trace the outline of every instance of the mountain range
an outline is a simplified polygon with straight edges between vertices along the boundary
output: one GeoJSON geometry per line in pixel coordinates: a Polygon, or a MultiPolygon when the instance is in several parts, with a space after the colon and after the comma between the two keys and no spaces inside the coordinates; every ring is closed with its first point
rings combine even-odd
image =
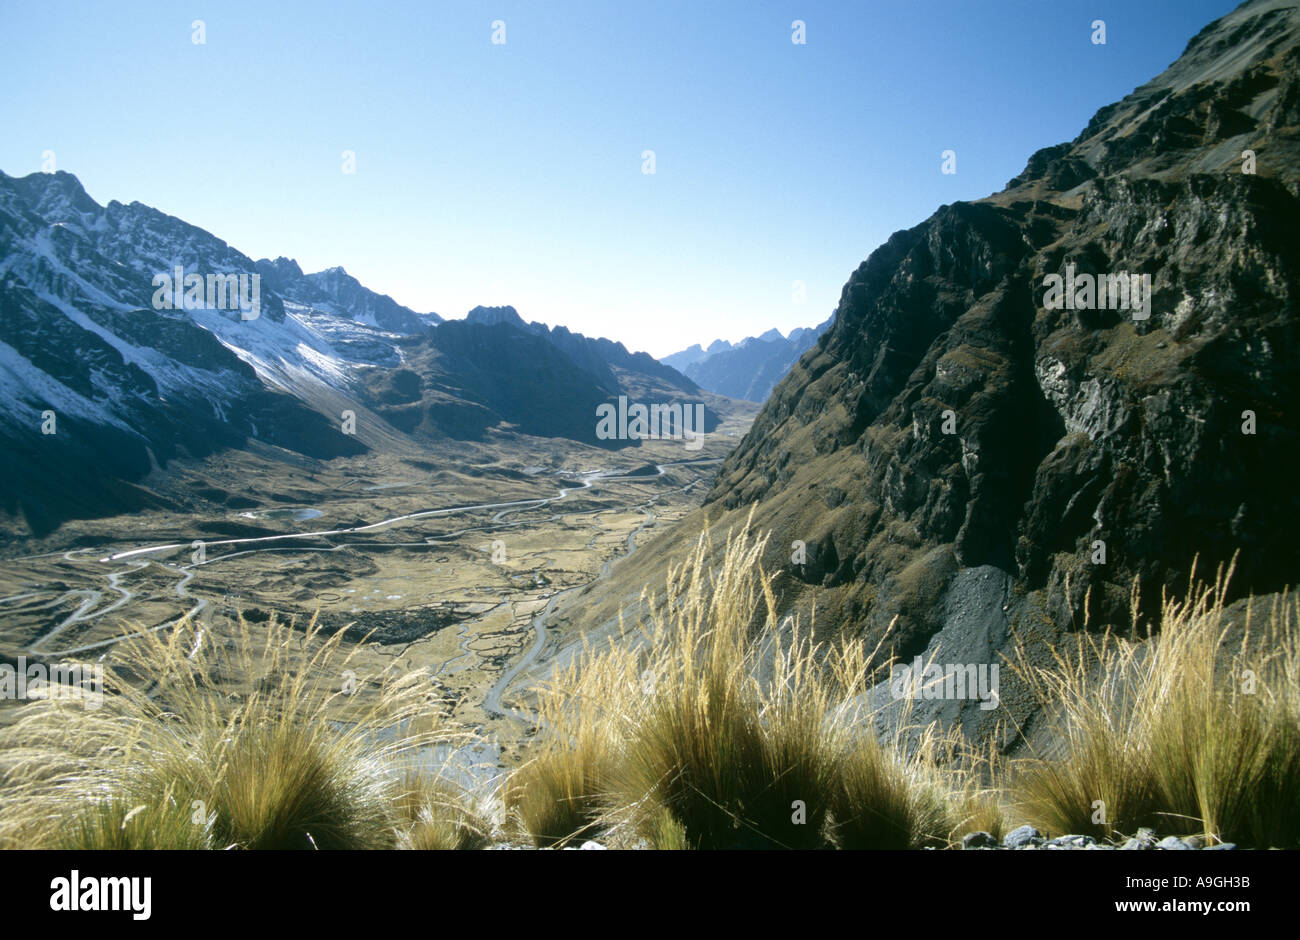
{"type": "Polygon", "coordinates": [[[661,359],[661,363],[680,371],[706,390],[732,398],[762,403],[802,354],[812,347],[830,326],[834,318],[833,313],[831,318],[812,328],[795,328],[786,336],[774,328],[756,337],[749,337],[735,344],[718,338],[706,348],[696,344],[661,359]]]}
{"type": "Polygon", "coordinates": [[[365,287],[339,267],[307,275],[289,258],[253,261],[214,235],[138,202],[97,204],[73,175],[59,171],[16,178],[0,173],[0,393],[8,405],[0,417],[0,445],[7,456],[0,477],[0,512],[41,533],[65,520],[145,508],[158,499],[138,481],[176,456],[204,457],[225,448],[265,447],[325,459],[384,449],[408,450],[447,440],[484,440],[503,433],[563,438],[609,449],[633,442],[597,438],[597,407],[624,393],[659,402],[701,402],[700,387],[675,370],[617,343],[523,321],[512,308],[476,308],[463,321],[417,312],[365,287]],[[256,276],[257,310],[235,306],[223,291],[212,296],[212,278],[229,278],[233,295],[237,275],[256,276]],[[179,267],[181,280],[207,284],[208,295],[186,304],[179,284],[167,286],[179,267]]]}

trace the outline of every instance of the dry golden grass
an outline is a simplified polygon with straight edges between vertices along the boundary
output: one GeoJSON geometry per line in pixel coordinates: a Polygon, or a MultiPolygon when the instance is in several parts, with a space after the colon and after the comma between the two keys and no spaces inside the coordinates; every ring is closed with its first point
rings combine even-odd
{"type": "Polygon", "coordinates": [[[1058,732],[1066,747],[1060,760],[1033,759],[1019,763],[1012,787],[1019,812],[1044,830],[1119,837],[1147,825],[1162,833],[1198,834],[1255,847],[1300,845],[1300,613],[1293,596],[1282,595],[1265,615],[1261,634],[1258,612],[1250,609],[1241,643],[1230,647],[1223,603],[1230,574],[1221,571],[1212,586],[1191,584],[1184,600],[1163,599],[1161,630],[1145,643],[1111,636],[1080,638],[1078,648],[1058,656],[1055,668],[1018,667],[1045,702],[1059,709],[1058,732]]]}
{"type": "Polygon", "coordinates": [[[627,692],[637,685],[634,658],[612,645],[602,656],[584,648],[584,655],[569,662],[537,695],[538,723],[542,730],[532,756],[509,776],[504,787],[504,801],[508,820],[540,846],[561,846],[591,836],[604,817],[609,775],[617,733],[618,712],[627,692]]]}
{"type": "Polygon", "coordinates": [[[665,604],[648,595],[645,608],[654,612],[633,636],[599,649],[585,649],[540,692],[539,753],[517,776],[511,801],[536,839],[609,827],[619,839],[631,832],[655,846],[669,848],[908,846],[946,839],[953,822],[947,778],[930,765],[938,730],[907,754],[874,742],[870,721],[849,705],[868,686],[879,654],[851,640],[829,649],[813,643],[795,618],[779,623],[771,581],[759,565],[767,539],[751,536],[748,526],[727,540],[720,565],[711,569],[709,533],[703,534],[688,559],[669,573],[665,604]]]}
{"type": "Polygon", "coordinates": [[[65,828],[44,844],[52,847],[77,850],[145,850],[156,849],[179,850],[199,850],[211,847],[211,818],[203,818],[196,822],[194,811],[165,792],[161,798],[145,793],[146,787],[140,787],[131,794],[125,792],[99,799],[68,820],[65,828]]]}
{"type": "Polygon", "coordinates": [[[509,776],[505,791],[505,806],[511,821],[540,847],[559,847],[588,838],[594,831],[601,817],[601,801],[599,752],[592,748],[549,745],[509,776]]]}
{"type": "Polygon", "coordinates": [[[490,841],[491,824],[487,814],[479,808],[473,792],[443,776],[411,772],[404,775],[397,803],[397,810],[402,823],[397,833],[397,847],[412,850],[470,850],[486,848],[490,841]]]}
{"type": "Polygon", "coordinates": [[[766,539],[751,539],[747,529],[728,541],[717,574],[708,571],[706,539],[699,540],[693,557],[669,575],[666,595],[673,600],[661,608],[646,629],[645,688],[628,700],[624,712],[634,723],[620,735],[611,777],[611,796],[617,805],[636,806],[648,801],[666,808],[683,827],[688,844],[698,847],[809,847],[824,843],[823,827],[836,770],[835,740],[825,733],[833,702],[830,685],[816,666],[817,651],[793,621],[782,631],[769,581],[758,566],[766,539]]]}
{"type": "Polygon", "coordinates": [[[857,734],[847,738],[847,746],[841,758],[839,780],[833,793],[831,834],[837,847],[848,849],[903,849],[956,844],[964,833],[983,828],[1000,837],[1003,826],[993,791],[978,787],[975,762],[956,729],[942,729],[937,723],[917,728],[903,720],[882,739],[870,734],[857,734]]]}
{"type": "MultiPolygon", "coordinates": [[[[645,596],[649,618],[626,636],[580,650],[536,694],[539,725],[532,756],[500,787],[508,824],[547,847],[595,836],[614,844],[665,848],[910,848],[956,844],[964,833],[982,828],[1000,839],[1012,818],[1054,834],[1087,833],[1114,839],[1143,827],[1259,846],[1300,846],[1300,603],[1284,594],[1267,611],[1249,610],[1239,643],[1224,613],[1228,573],[1163,605],[1161,629],[1148,641],[1084,634],[1049,667],[1015,665],[1055,719],[1063,756],[1023,759],[1004,769],[994,750],[977,753],[954,728],[913,725],[909,703],[891,709],[883,737],[867,702],[889,658],[855,640],[818,645],[794,618],[780,622],[771,580],[760,567],[766,541],[747,526],[728,538],[715,567],[707,531],[667,580],[665,604],[645,596]]],[[[0,846],[83,848],[481,848],[492,837],[491,811],[446,773],[425,771],[431,752],[451,754],[473,738],[444,725],[424,672],[357,676],[359,646],[346,653],[339,635],[272,622],[255,628],[242,620],[232,636],[217,636],[188,623],[123,644],[108,668],[102,706],[57,696],[28,704],[0,740],[0,846]]]]}
{"type": "Polygon", "coordinates": [[[361,676],[349,669],[360,646],[343,655],[340,634],[324,637],[314,622],[302,631],[274,620],[256,632],[243,619],[233,637],[218,637],[185,621],[166,634],[152,633],[123,644],[118,659],[107,669],[102,707],[57,698],[30,704],[0,742],[0,841],[25,846],[196,848],[380,848],[395,845],[405,822],[399,812],[400,785],[394,769],[411,752],[458,737],[438,724],[421,674],[361,676]]]}

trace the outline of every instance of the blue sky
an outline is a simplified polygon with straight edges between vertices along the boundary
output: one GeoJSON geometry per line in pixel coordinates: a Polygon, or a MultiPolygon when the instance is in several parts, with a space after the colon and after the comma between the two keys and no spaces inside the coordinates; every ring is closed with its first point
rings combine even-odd
{"type": "Polygon", "coordinates": [[[0,169],[14,176],[39,170],[46,150],[100,202],[138,200],[201,226],[252,257],[290,255],[309,272],[340,264],[367,285],[415,309],[459,318],[474,304],[514,304],[522,315],[664,355],[689,344],[815,324],[829,316],[851,271],[892,232],[918,223],[943,203],[986,196],[1022,170],[1031,151],[1075,137],[1095,111],[1164,70],[1200,28],[1237,5],[1231,0],[797,0],[786,2],[528,0],[524,2],[294,3],[57,3],[0,0],[5,52],[0,64],[0,169]],[[941,174],[941,152],[957,152],[957,174],[941,174]],[[1091,43],[1093,20],[1106,21],[1106,45],[1091,43]],[[806,23],[806,45],[790,42],[795,19],[806,23]],[[195,19],[204,20],[206,43],[192,43],[195,19]],[[492,43],[495,20],[505,22],[505,44],[492,43]],[[344,150],[355,152],[355,174],[343,173],[344,150]],[[642,173],[645,150],[655,153],[655,174],[642,173]]]}

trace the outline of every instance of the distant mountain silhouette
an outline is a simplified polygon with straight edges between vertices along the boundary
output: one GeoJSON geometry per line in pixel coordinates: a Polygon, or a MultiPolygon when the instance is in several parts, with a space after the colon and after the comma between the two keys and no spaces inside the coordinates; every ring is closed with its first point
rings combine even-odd
{"type": "Polygon", "coordinates": [[[793,329],[787,338],[774,328],[757,337],[750,337],[734,345],[724,340],[716,340],[705,350],[698,344],[660,359],[662,363],[680,371],[704,389],[725,396],[761,403],[766,400],[772,389],[804,352],[808,350],[829,327],[834,316],[815,327],[793,329]]]}

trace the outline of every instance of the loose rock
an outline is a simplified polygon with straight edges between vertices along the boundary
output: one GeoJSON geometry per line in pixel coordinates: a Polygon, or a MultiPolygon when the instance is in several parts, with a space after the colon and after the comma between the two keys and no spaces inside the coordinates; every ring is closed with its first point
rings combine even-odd
{"type": "Polygon", "coordinates": [[[1042,834],[1037,829],[1030,825],[1023,825],[1013,830],[1004,837],[1003,846],[1009,849],[1017,849],[1029,845],[1041,845],[1044,840],[1042,834]]]}
{"type": "Polygon", "coordinates": [[[962,849],[970,849],[996,848],[998,844],[991,834],[985,831],[978,831],[966,834],[962,840],[962,849]]]}

